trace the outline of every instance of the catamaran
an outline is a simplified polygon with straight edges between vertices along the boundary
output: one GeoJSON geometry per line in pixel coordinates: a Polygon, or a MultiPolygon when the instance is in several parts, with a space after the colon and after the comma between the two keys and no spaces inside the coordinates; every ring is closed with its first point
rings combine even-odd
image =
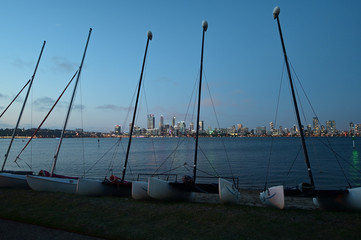
{"type": "Polygon", "coordinates": [[[327,190],[317,189],[315,185],[310,163],[306,144],[302,125],[300,117],[290,69],[287,55],[285,47],[279,19],[280,9],[279,7],[275,7],[273,11],[273,16],[277,21],[283,52],[288,74],[291,90],[294,108],[300,133],[300,137],[305,161],[310,182],[308,183],[303,182],[298,185],[297,188],[285,189],[283,185],[267,188],[266,185],[264,191],[260,193],[260,199],[264,204],[278,208],[284,208],[284,196],[293,196],[308,197],[313,199],[314,204],[318,207],[325,209],[338,209],[347,210],[354,209],[361,210],[361,187],[343,189],[335,190],[327,190]]]}
{"type": "MultiPolygon", "coordinates": [[[[31,89],[37,70],[46,42],[44,40],[41,50],[35,69],[33,74],[31,78],[21,91],[19,93],[16,97],[20,94],[20,93],[25,87],[25,86],[29,84],[29,86],[19,115],[18,118],[16,125],[13,131],[12,137],[9,144],[7,151],[5,155],[4,161],[1,168],[0,175],[0,187],[19,188],[28,188],[28,185],[26,179],[26,175],[33,174],[33,172],[31,171],[13,171],[5,170],[5,166],[12,146],[15,136],[17,130],[28,98],[31,89]]],[[[8,109],[6,108],[4,112],[8,109]]],[[[14,98],[13,102],[16,99],[14,98]]]]}
{"type": "MultiPolygon", "coordinates": [[[[198,91],[197,127],[196,126],[195,149],[193,172],[193,177],[187,176],[182,176],[182,182],[173,181],[173,182],[161,179],[156,176],[148,177],[148,188],[147,192],[150,197],[154,199],[163,200],[190,201],[194,192],[198,192],[215,194],[219,194],[221,201],[228,202],[238,203],[240,198],[240,194],[234,183],[232,183],[224,179],[219,178],[217,183],[210,184],[208,183],[196,183],[197,175],[198,140],[199,136],[199,128],[198,126],[200,118],[200,111],[201,93],[202,85],[203,63],[204,41],[206,32],[208,28],[208,22],[203,20],[202,25],[203,30],[202,37],[201,59],[200,68],[200,75],[198,91]]],[[[143,189],[146,189],[143,184],[143,189]]]]}
{"type": "MultiPolygon", "coordinates": [[[[114,195],[122,197],[130,197],[132,189],[132,181],[125,181],[126,172],[129,156],[132,139],[138,104],[143,75],[147,53],[150,40],[152,40],[153,35],[151,31],[147,31],[147,41],[143,61],[136,99],[133,116],[133,118],[129,134],[129,138],[125,160],[121,178],[117,177],[113,175],[108,178],[106,178],[102,181],[99,181],[91,179],[82,178],[78,180],[77,187],[77,193],[81,195],[114,195]]],[[[143,183],[139,183],[138,185],[143,183]]]]}
{"type": "Polygon", "coordinates": [[[70,114],[74,100],[76,91],[80,76],[88,45],[92,30],[92,28],[90,28],[85,48],[77,76],[67,113],[61,134],[54,157],[52,165],[50,172],[43,170],[39,171],[39,176],[31,175],[27,175],[27,183],[33,190],[40,191],[58,192],[75,193],[76,191],[76,187],[78,179],[77,177],[64,176],[55,174],[55,172],[58,156],[70,114]]]}

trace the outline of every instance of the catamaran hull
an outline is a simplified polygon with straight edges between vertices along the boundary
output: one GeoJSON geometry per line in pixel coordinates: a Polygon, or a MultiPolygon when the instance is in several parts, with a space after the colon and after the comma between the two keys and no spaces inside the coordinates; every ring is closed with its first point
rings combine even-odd
{"type": "Polygon", "coordinates": [[[348,189],[349,193],[347,197],[347,201],[350,207],[357,210],[361,210],[361,187],[356,187],[358,188],[354,188],[348,189]]]}
{"type": "Polygon", "coordinates": [[[28,183],[27,182],[26,175],[15,174],[9,173],[0,173],[0,187],[3,188],[14,188],[29,189],[28,183]]]}
{"type": "Polygon", "coordinates": [[[149,179],[148,177],[148,194],[151,198],[159,200],[174,201],[189,201],[191,198],[191,192],[181,190],[171,185],[170,181],[165,181],[154,177],[150,177],[149,179]]]}
{"type": "Polygon", "coordinates": [[[266,190],[260,193],[260,199],[262,203],[269,206],[274,207],[281,209],[283,209],[285,204],[284,197],[284,189],[283,185],[279,185],[281,186],[276,186],[269,188],[266,190]]]}
{"type": "Polygon", "coordinates": [[[132,184],[132,198],[138,200],[145,200],[150,199],[150,196],[148,194],[148,182],[142,181],[133,181],[132,184]]]}
{"type": "Polygon", "coordinates": [[[316,207],[323,209],[349,210],[361,210],[361,187],[357,187],[359,188],[351,188],[342,192],[342,193],[335,195],[336,196],[326,198],[318,197],[313,198],[313,202],[316,207]]]}
{"type": "Polygon", "coordinates": [[[222,203],[233,203],[238,204],[240,201],[240,192],[235,188],[234,184],[222,178],[219,178],[218,182],[219,192],[219,197],[222,203]]]}
{"type": "Polygon", "coordinates": [[[74,179],[58,178],[52,177],[32,176],[28,175],[27,178],[27,182],[31,189],[32,189],[36,191],[57,192],[72,193],[76,193],[76,188],[78,180],[74,179]]]}
{"type": "Polygon", "coordinates": [[[130,197],[131,195],[131,183],[118,184],[112,183],[104,183],[104,181],[89,179],[79,179],[77,184],[76,193],[80,195],[95,196],[109,196],[130,197]]]}

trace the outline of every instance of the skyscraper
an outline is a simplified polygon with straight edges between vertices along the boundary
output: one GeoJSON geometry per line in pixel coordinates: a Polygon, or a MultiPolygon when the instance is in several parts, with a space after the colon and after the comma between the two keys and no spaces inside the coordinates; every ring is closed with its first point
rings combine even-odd
{"type": "Polygon", "coordinates": [[[172,127],[174,128],[176,124],[176,118],[177,117],[173,116],[172,123],[172,127]]]}
{"type": "Polygon", "coordinates": [[[160,133],[161,132],[165,131],[164,130],[164,118],[162,114],[160,117],[159,126],[160,133]]]}
{"type": "Polygon", "coordinates": [[[121,126],[119,125],[115,125],[115,135],[120,135],[121,133],[121,126]]]}
{"type": "Polygon", "coordinates": [[[154,114],[149,114],[147,120],[147,129],[154,129],[155,127],[155,119],[154,114]]]}
{"type": "Polygon", "coordinates": [[[314,135],[318,135],[320,134],[320,130],[319,121],[317,117],[313,117],[313,133],[314,135]]]}
{"type": "Polygon", "coordinates": [[[199,131],[202,132],[204,131],[204,121],[202,120],[203,121],[199,121],[199,131]]]}
{"type": "Polygon", "coordinates": [[[328,135],[335,135],[337,130],[336,129],[336,125],[335,120],[327,120],[326,123],[326,131],[328,135]]]}
{"type": "Polygon", "coordinates": [[[194,125],[193,122],[190,122],[190,130],[192,133],[194,129],[194,125]]]}

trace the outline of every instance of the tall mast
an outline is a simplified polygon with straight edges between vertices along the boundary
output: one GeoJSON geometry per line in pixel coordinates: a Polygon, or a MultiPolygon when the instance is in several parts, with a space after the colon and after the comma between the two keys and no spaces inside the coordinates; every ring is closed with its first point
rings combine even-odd
{"type": "Polygon", "coordinates": [[[1,171],[4,171],[4,169],[8,156],[9,153],[12,146],[13,141],[17,130],[23,113],[28,97],[37,71],[38,66],[40,62],[41,57],[46,43],[44,40],[41,50],[36,66],[33,74],[31,78],[27,93],[21,109],[16,125],[13,132],[12,136],[7,152],[6,152],[4,161],[2,166],[1,171]]]}
{"type": "Polygon", "coordinates": [[[290,83],[293,100],[295,110],[299,129],[300,129],[300,134],[305,160],[309,177],[311,185],[314,187],[314,182],[310,165],[309,158],[305,141],[304,135],[300,118],[299,113],[298,107],[294,90],[292,77],[291,74],[287,56],[284,42],[281,29],[279,18],[280,9],[279,7],[275,7],[273,11],[274,20],[275,19],[277,19],[278,27],[281,41],[285,60],[289,79],[290,83]]]}
{"type": "Polygon", "coordinates": [[[62,143],[63,137],[67,124],[70,114],[74,99],[78,83],[81,73],[82,68],[86,53],[88,45],[92,30],[92,28],[90,28],[85,48],[81,62],[80,66],[79,67],[78,73],[74,88],[71,99],[68,109],[66,117],[61,134],[61,136],[59,140],[53,162],[51,169],[50,176],[52,176],[55,170],[57,160],[60,149],[62,143]]]}
{"type": "Polygon", "coordinates": [[[203,30],[202,39],[201,59],[200,68],[200,77],[199,84],[198,101],[197,120],[196,127],[197,125],[196,132],[195,152],[194,160],[193,177],[193,181],[195,184],[196,179],[197,161],[198,146],[199,128],[200,112],[201,94],[202,80],[203,62],[203,58],[204,42],[205,32],[206,32],[208,28],[208,24],[207,21],[204,20],[202,23],[203,30]]]}
{"type": "Polygon", "coordinates": [[[138,103],[140,92],[143,74],[146,58],[149,42],[151,39],[152,41],[152,33],[153,32],[149,31],[147,33],[147,41],[144,56],[141,72],[138,88],[136,101],[132,120],[131,127],[129,135],[129,139],[127,148],[126,157],[123,169],[121,182],[123,182],[125,178],[126,170],[129,154],[132,138],[133,130],[135,122],[136,115],[138,103]]]}

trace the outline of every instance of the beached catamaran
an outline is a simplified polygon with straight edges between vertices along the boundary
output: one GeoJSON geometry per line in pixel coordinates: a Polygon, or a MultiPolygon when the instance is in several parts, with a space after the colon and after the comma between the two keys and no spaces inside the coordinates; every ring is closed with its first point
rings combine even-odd
{"type": "Polygon", "coordinates": [[[344,189],[336,190],[321,190],[316,188],[313,177],[303,130],[297,103],[291,74],[281,29],[279,17],[280,9],[279,7],[275,7],[273,11],[273,15],[277,22],[281,41],[286,65],[290,84],[294,107],[296,115],[298,126],[300,130],[300,137],[303,150],[304,158],[307,168],[310,183],[300,183],[296,188],[290,189],[284,189],[283,185],[276,186],[268,188],[265,185],[265,190],[260,193],[260,199],[264,204],[282,209],[285,205],[284,200],[284,196],[296,196],[313,198],[313,201],[316,206],[326,209],[338,209],[347,210],[354,209],[361,210],[361,187],[344,189]]]}
{"type": "Polygon", "coordinates": [[[61,134],[54,157],[50,173],[44,170],[39,171],[39,176],[29,175],[27,177],[27,181],[29,186],[34,190],[39,191],[60,192],[75,193],[76,191],[77,177],[62,176],[55,174],[55,170],[59,153],[64,135],[74,100],[76,91],[80,76],[88,45],[92,30],[91,28],[90,28],[85,48],[81,62],[71,98],[66,117],[61,134]]]}
{"type": "Polygon", "coordinates": [[[205,183],[205,184],[196,183],[197,173],[198,142],[199,132],[200,109],[201,95],[202,82],[203,66],[203,58],[204,42],[205,34],[208,28],[208,24],[207,21],[203,21],[202,24],[203,31],[202,38],[201,58],[200,69],[200,76],[198,92],[198,97],[197,122],[195,144],[195,150],[193,172],[193,177],[185,176],[182,178],[182,182],[172,182],[160,179],[156,176],[150,177],[148,179],[148,195],[152,198],[160,200],[190,201],[193,192],[197,192],[219,194],[221,201],[225,202],[229,202],[238,203],[240,195],[238,189],[236,189],[234,184],[224,179],[219,178],[218,183],[210,184],[205,183]]]}
{"type": "MultiPolygon", "coordinates": [[[[147,39],[145,51],[143,61],[138,87],[136,100],[134,110],[133,117],[129,134],[129,138],[125,160],[121,178],[112,175],[108,178],[106,178],[102,181],[82,178],[78,180],[77,189],[77,193],[83,195],[113,195],[123,197],[127,197],[131,196],[132,186],[132,181],[126,181],[125,179],[129,156],[132,139],[138,104],[143,75],[146,59],[149,43],[153,36],[151,31],[147,31],[147,39]]],[[[141,184],[140,182],[137,186],[141,184]]]]}
{"type": "MultiPolygon", "coordinates": [[[[28,188],[28,186],[26,180],[26,175],[30,174],[34,174],[33,173],[32,171],[13,171],[5,170],[5,166],[14,140],[15,136],[17,130],[28,98],[37,70],[46,42],[44,40],[41,50],[34,72],[31,78],[28,82],[18,94],[16,98],[20,93],[25,87],[25,86],[29,84],[29,86],[19,115],[18,118],[16,125],[13,131],[12,137],[9,144],[7,151],[5,155],[4,161],[1,168],[0,177],[0,187],[21,188],[28,188]]],[[[14,99],[12,102],[16,99],[14,97],[14,99]]],[[[5,112],[7,108],[6,108],[4,112],[5,112]]]]}

